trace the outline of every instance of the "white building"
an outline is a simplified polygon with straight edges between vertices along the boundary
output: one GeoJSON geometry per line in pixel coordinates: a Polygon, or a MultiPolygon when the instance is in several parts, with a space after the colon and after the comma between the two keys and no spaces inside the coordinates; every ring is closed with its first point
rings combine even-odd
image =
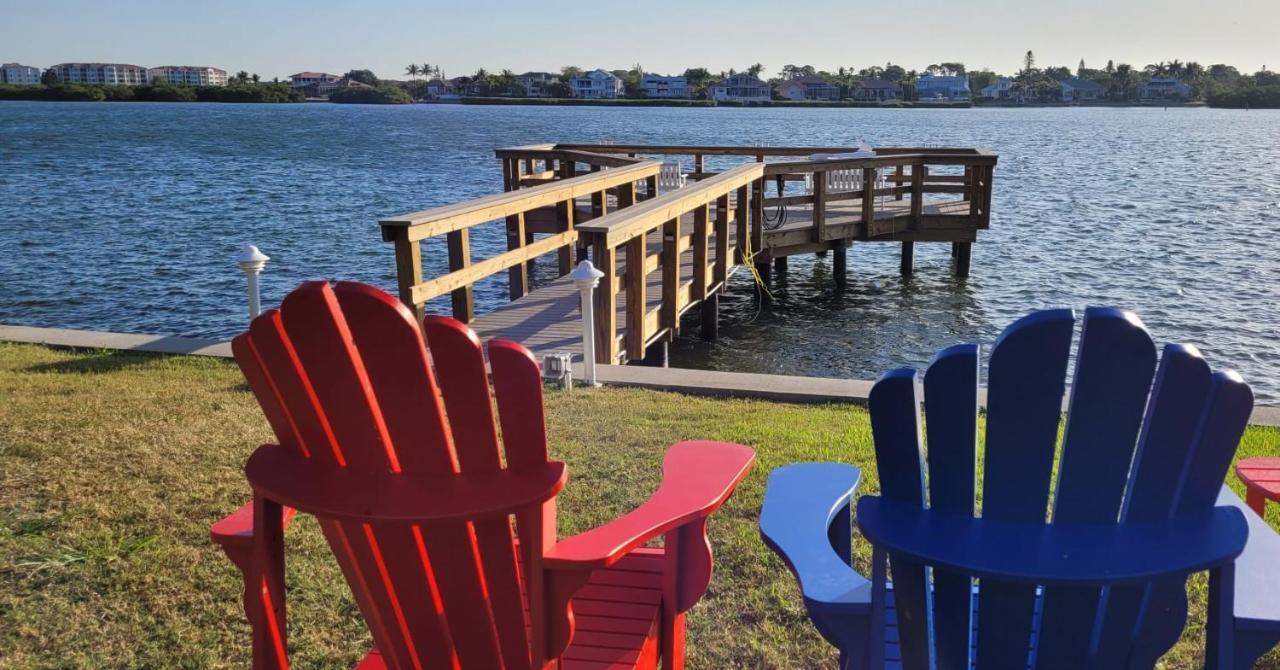
{"type": "Polygon", "coordinates": [[[526,97],[545,97],[549,95],[547,90],[550,85],[559,81],[559,76],[555,74],[547,72],[527,72],[517,76],[517,81],[524,89],[526,97]]]}
{"type": "Polygon", "coordinates": [[[981,89],[981,96],[986,98],[999,99],[1004,99],[1010,97],[1013,87],[1013,82],[1010,78],[1004,77],[999,77],[995,82],[986,86],[981,89]]]}
{"type": "Polygon", "coordinates": [[[602,69],[597,69],[584,75],[570,80],[574,98],[603,99],[610,99],[620,97],[624,89],[623,83],[620,78],[602,69]]]}
{"type": "Polygon", "coordinates": [[[139,86],[147,84],[147,70],[138,65],[107,63],[61,63],[51,68],[61,83],[102,85],[111,86],[121,85],[128,86],[139,86]]]}
{"type": "Polygon", "coordinates": [[[23,65],[16,63],[7,63],[0,66],[0,83],[19,85],[36,85],[41,83],[41,72],[39,68],[23,65]]]}
{"type": "Polygon", "coordinates": [[[971,96],[968,75],[960,75],[940,76],[927,74],[918,78],[916,84],[917,98],[922,101],[929,100],[969,100],[971,96]]]}
{"type": "Polygon", "coordinates": [[[687,78],[683,76],[663,76],[651,74],[644,74],[641,79],[641,87],[646,97],[651,98],[689,98],[689,91],[687,78]]]}
{"type": "Polygon", "coordinates": [[[169,65],[150,68],[147,71],[148,80],[153,83],[162,80],[175,85],[202,86],[225,86],[227,82],[227,71],[218,68],[202,66],[175,66],[169,65]]]}
{"type": "Polygon", "coordinates": [[[744,73],[740,73],[726,78],[709,86],[709,94],[711,99],[719,101],[764,102],[771,100],[771,92],[768,84],[757,78],[744,73]]]}
{"type": "Polygon", "coordinates": [[[338,81],[342,77],[339,75],[321,72],[312,72],[308,71],[290,75],[290,80],[293,87],[298,88],[320,84],[326,84],[338,81]]]}

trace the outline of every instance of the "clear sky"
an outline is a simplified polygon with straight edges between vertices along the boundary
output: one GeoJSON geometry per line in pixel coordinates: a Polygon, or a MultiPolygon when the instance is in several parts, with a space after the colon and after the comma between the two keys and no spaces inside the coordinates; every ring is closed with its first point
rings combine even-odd
{"type": "Polygon", "coordinates": [[[151,66],[166,64],[214,65],[230,71],[247,70],[268,79],[303,70],[342,71],[365,67],[385,78],[401,78],[408,62],[439,64],[449,76],[473,73],[475,69],[557,70],[564,65],[618,69],[641,63],[647,71],[665,73],[703,65],[713,72],[763,63],[769,76],[787,62],[826,69],[894,62],[912,70],[945,60],[1010,73],[1019,68],[1024,51],[1033,49],[1038,65],[1103,66],[1109,58],[1138,66],[1169,59],[1232,64],[1247,72],[1280,66],[1280,0],[971,0],[967,2],[831,0],[649,0],[645,2],[534,0],[501,3],[495,0],[337,2],[333,0],[57,0],[0,0],[0,60],[45,67],[63,61],[109,61],[151,66]]]}

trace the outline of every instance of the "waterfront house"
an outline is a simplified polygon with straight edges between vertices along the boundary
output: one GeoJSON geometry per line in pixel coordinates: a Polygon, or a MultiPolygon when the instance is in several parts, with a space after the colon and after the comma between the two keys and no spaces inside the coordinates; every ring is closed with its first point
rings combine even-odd
{"type": "Polygon", "coordinates": [[[292,86],[296,88],[300,88],[314,85],[323,82],[335,82],[342,78],[340,75],[328,73],[306,71],[290,75],[290,81],[292,86]]]}
{"type": "Polygon", "coordinates": [[[810,100],[835,101],[840,99],[840,88],[829,83],[817,77],[799,77],[792,79],[786,80],[779,84],[775,89],[779,97],[789,100],[797,101],[810,100]]]}
{"type": "Polygon", "coordinates": [[[148,83],[146,68],[137,65],[113,63],[61,63],[51,67],[60,83],[77,84],[140,86],[148,83]]]}
{"type": "Polygon", "coordinates": [[[0,83],[15,85],[36,85],[41,83],[41,73],[40,69],[36,67],[23,65],[15,62],[16,63],[7,63],[0,66],[0,83]]]}
{"type": "Polygon", "coordinates": [[[218,68],[203,66],[181,66],[166,65],[147,69],[147,80],[152,83],[163,81],[176,85],[203,86],[225,86],[227,82],[227,71],[218,68]]]}
{"type": "Polygon", "coordinates": [[[689,98],[689,91],[687,78],[683,76],[664,76],[653,74],[644,74],[641,79],[641,88],[647,98],[689,98]]]}
{"type": "Polygon", "coordinates": [[[602,69],[598,69],[571,80],[572,93],[574,98],[597,99],[611,99],[621,97],[623,92],[623,81],[615,75],[602,69]]]}
{"type": "Polygon", "coordinates": [[[1071,78],[1060,82],[1062,93],[1062,102],[1069,102],[1092,101],[1104,98],[1107,89],[1100,84],[1089,80],[1077,78],[1071,78]]]}
{"type": "Polygon", "coordinates": [[[982,88],[980,92],[981,97],[985,98],[1003,100],[1011,97],[1013,89],[1013,82],[1010,78],[1004,77],[998,77],[996,81],[982,88]]]}
{"type": "Polygon", "coordinates": [[[452,79],[446,80],[437,78],[428,81],[426,84],[426,95],[429,99],[440,100],[455,100],[460,97],[452,79]]]}
{"type": "Polygon", "coordinates": [[[771,98],[769,85],[763,81],[746,73],[739,73],[712,84],[708,89],[710,98],[717,101],[758,102],[768,102],[771,98]]]}
{"type": "Polygon", "coordinates": [[[1186,100],[1190,98],[1192,93],[1191,87],[1179,80],[1168,78],[1153,78],[1141,84],[1139,91],[1139,98],[1146,100],[1186,100]]]}
{"type": "Polygon", "coordinates": [[[853,93],[853,99],[863,101],[878,101],[901,100],[904,96],[903,88],[899,83],[883,79],[868,79],[861,82],[855,89],[853,93]]]}
{"type": "Polygon", "coordinates": [[[547,72],[527,72],[517,76],[516,80],[524,88],[524,97],[547,97],[549,94],[547,89],[552,84],[560,81],[559,76],[553,73],[547,72]]]}
{"type": "Polygon", "coordinates": [[[928,100],[968,101],[971,97],[968,75],[933,75],[927,74],[918,78],[916,84],[917,100],[928,100]]]}

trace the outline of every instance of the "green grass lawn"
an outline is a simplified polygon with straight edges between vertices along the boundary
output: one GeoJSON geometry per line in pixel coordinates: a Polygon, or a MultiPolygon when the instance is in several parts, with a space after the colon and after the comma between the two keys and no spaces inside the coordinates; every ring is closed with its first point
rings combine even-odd
{"type": "MultiPolygon", "coordinates": [[[[223,360],[110,352],[78,352],[0,343],[0,668],[133,667],[247,667],[250,634],[241,609],[239,575],[209,540],[208,526],[248,498],[240,467],[253,448],[273,438],[234,364],[223,360]]],[[[759,539],[756,524],[767,472],[794,461],[837,460],[868,468],[864,492],[877,490],[866,411],[846,405],[804,406],[745,400],[717,400],[638,390],[604,389],[597,391],[547,394],[552,455],[570,464],[570,483],[559,499],[561,536],[610,520],[642,501],[656,487],[664,447],[681,439],[704,438],[746,443],[760,453],[755,470],[710,525],[718,568],[709,594],[690,614],[688,644],[690,667],[834,667],[835,655],[808,623],[791,576],[759,539]]],[[[289,641],[296,667],[350,668],[372,643],[313,519],[301,518],[288,532],[289,641]]],[[[1165,661],[1166,668],[1198,667],[1204,608],[1204,579],[1193,582],[1194,615],[1184,640],[1165,661]]],[[[1253,427],[1246,435],[1239,456],[1280,453],[1280,431],[1253,427]]],[[[1272,654],[1263,667],[1280,668],[1280,655],[1272,654]]],[[[867,548],[860,544],[859,567],[867,568],[867,548]]],[[[1267,520],[1280,526],[1274,505],[1267,520]]]]}

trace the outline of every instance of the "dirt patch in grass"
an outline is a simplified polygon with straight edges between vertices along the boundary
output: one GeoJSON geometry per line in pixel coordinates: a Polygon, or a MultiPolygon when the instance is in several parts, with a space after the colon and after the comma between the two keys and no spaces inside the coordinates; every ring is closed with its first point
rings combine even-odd
{"type": "MultiPolygon", "coordinates": [[[[248,499],[240,467],[254,447],[273,438],[235,366],[224,360],[114,352],[79,352],[0,343],[0,668],[145,667],[247,667],[250,635],[241,610],[239,575],[208,539],[209,525],[248,499]]],[[[870,467],[874,462],[866,412],[846,405],[802,406],[744,400],[717,400],[638,390],[604,389],[597,391],[547,394],[552,455],[570,464],[570,483],[559,499],[562,537],[609,520],[639,504],[657,486],[661,456],[667,445],[683,439],[716,439],[753,445],[761,456],[754,472],[710,525],[718,562],[710,593],[689,615],[689,667],[835,667],[835,653],[809,625],[791,575],[758,538],[756,523],[767,472],[785,462],[835,460],[870,467]]],[[[291,655],[297,667],[351,668],[372,643],[314,521],[303,517],[288,532],[288,588],[291,655]]],[[[1194,615],[1183,642],[1164,661],[1168,668],[1199,667],[1205,588],[1199,579],[1192,587],[1194,615]]],[[[1280,453],[1280,432],[1254,427],[1247,434],[1239,456],[1280,453]]],[[[859,543],[858,566],[865,572],[869,558],[865,543],[859,543]]],[[[878,489],[874,471],[865,473],[864,492],[878,489]]],[[[1262,667],[1280,668],[1280,656],[1272,654],[1262,667]]],[[[1280,524],[1274,505],[1267,520],[1280,524]]]]}

